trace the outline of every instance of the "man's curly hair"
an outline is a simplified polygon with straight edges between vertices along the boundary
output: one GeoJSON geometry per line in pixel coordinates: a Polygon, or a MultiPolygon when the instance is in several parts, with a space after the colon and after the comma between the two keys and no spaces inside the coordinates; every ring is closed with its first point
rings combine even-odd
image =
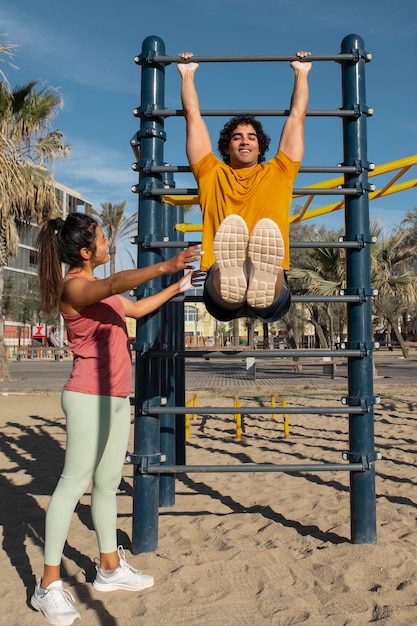
{"type": "Polygon", "coordinates": [[[258,138],[259,147],[260,153],[258,157],[258,163],[262,163],[265,159],[265,154],[269,147],[270,137],[264,132],[262,124],[254,117],[249,115],[242,115],[231,118],[220,132],[218,144],[218,148],[224,162],[228,165],[230,164],[230,159],[226,151],[229,147],[230,140],[237,126],[242,125],[252,125],[258,138]]]}

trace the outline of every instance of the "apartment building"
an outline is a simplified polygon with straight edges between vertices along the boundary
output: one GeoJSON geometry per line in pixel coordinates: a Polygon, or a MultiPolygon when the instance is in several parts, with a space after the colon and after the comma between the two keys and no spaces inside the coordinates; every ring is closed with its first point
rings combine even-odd
{"type": "MultiPolygon", "coordinates": [[[[28,277],[36,278],[37,274],[36,255],[36,242],[38,231],[38,225],[35,223],[22,227],[19,234],[20,239],[19,244],[18,254],[16,258],[10,260],[4,271],[4,277],[5,287],[9,284],[16,286],[24,280],[26,286],[28,277]]],[[[76,211],[85,212],[91,207],[91,203],[82,197],[80,193],[60,183],[55,181],[55,190],[57,199],[62,212],[61,216],[64,220],[68,214],[76,211]]],[[[32,331],[31,324],[25,324],[9,319],[3,320],[3,332],[6,346],[13,348],[14,346],[23,345],[31,345],[32,339],[32,331]]]]}

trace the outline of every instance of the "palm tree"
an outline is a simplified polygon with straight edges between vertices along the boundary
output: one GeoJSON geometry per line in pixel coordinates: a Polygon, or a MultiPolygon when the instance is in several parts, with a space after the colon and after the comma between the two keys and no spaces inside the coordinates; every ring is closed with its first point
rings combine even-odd
{"type": "MultiPolygon", "coordinates": [[[[344,284],[345,268],[344,250],[340,248],[323,248],[311,248],[308,255],[304,254],[299,256],[291,270],[290,276],[291,280],[291,291],[295,293],[315,295],[334,295],[338,293],[344,284]]],[[[328,348],[327,333],[332,344],[334,335],[333,326],[332,305],[328,304],[318,305],[314,303],[306,303],[305,310],[309,315],[308,319],[301,311],[296,313],[303,321],[311,323],[314,327],[321,348],[328,348]]],[[[320,241],[326,241],[331,242],[337,240],[338,234],[321,228],[318,233],[320,241]]]]}
{"type": "MultiPolygon", "coordinates": [[[[135,214],[127,218],[124,212],[128,201],[123,201],[113,205],[109,202],[101,203],[102,211],[98,212],[92,208],[88,212],[96,217],[106,236],[110,243],[109,249],[110,265],[110,275],[114,274],[116,266],[117,247],[118,243],[133,233],[137,233],[137,215],[135,214]]],[[[131,254],[132,265],[134,266],[135,262],[131,254]]]]}
{"type": "MultiPolygon", "coordinates": [[[[405,217],[400,224],[400,228],[406,230],[407,234],[405,240],[405,244],[411,246],[417,246],[417,206],[412,210],[408,211],[405,217]]],[[[409,260],[411,265],[417,266],[417,256],[415,253],[409,260]]]]}
{"type": "MultiPolygon", "coordinates": [[[[65,156],[70,149],[63,143],[60,131],[50,131],[57,110],[62,106],[62,99],[56,90],[49,88],[36,89],[37,80],[11,90],[4,74],[0,72],[0,210],[1,214],[0,231],[0,315],[3,320],[3,309],[2,305],[4,277],[4,268],[10,259],[16,256],[18,250],[19,232],[24,226],[34,222],[39,223],[56,214],[59,209],[52,177],[44,164],[52,163],[55,158],[65,156]]],[[[8,379],[8,369],[4,346],[3,331],[0,326],[0,378],[8,379]]],[[[0,60],[6,60],[12,53],[13,45],[2,43],[0,47],[0,60]]]]}
{"type": "Polygon", "coordinates": [[[417,268],[414,261],[417,250],[417,244],[410,236],[410,230],[403,228],[397,228],[392,234],[387,234],[378,223],[372,232],[376,239],[376,243],[371,249],[371,283],[378,293],[373,302],[374,312],[381,318],[385,319],[397,338],[405,358],[408,358],[409,354],[402,335],[398,328],[398,319],[406,313],[410,307],[415,306],[417,299],[416,283],[417,275],[417,268]]]}
{"type": "MultiPolygon", "coordinates": [[[[417,244],[410,237],[410,231],[404,228],[399,228],[389,235],[385,233],[382,225],[377,220],[370,229],[376,243],[371,248],[371,284],[378,294],[373,301],[374,314],[381,318],[385,319],[394,332],[401,346],[404,356],[408,358],[408,350],[401,334],[398,329],[398,320],[417,300],[416,284],[417,270],[414,262],[417,249],[417,244]]],[[[291,276],[294,281],[293,292],[326,295],[336,294],[345,284],[345,253],[343,249],[334,249],[321,248],[312,250],[309,257],[305,257],[301,265],[291,270],[291,276]]],[[[320,318],[320,311],[324,311],[331,320],[330,311],[324,307],[318,308],[311,304],[306,307],[310,313],[310,322],[314,325],[322,347],[327,347],[320,318]]],[[[327,233],[320,238],[324,241],[334,240],[334,233],[327,233]]]]}

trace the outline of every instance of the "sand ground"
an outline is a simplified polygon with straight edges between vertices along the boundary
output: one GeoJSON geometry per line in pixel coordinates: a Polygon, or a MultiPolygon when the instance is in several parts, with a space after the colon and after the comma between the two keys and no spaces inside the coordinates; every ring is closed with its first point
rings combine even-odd
{"type": "MultiPolygon", "coordinates": [[[[381,404],[375,407],[376,448],[384,457],[376,463],[377,520],[377,544],[352,544],[350,526],[349,474],[345,472],[299,473],[244,473],[188,474],[177,477],[175,507],[161,509],[159,520],[159,543],[154,553],[131,555],[132,517],[132,467],[126,464],[118,495],[119,539],[131,564],[156,578],[154,587],[141,593],[121,592],[101,594],[91,586],[97,549],[89,508],[89,491],[85,494],[75,512],[63,560],[63,579],[74,595],[85,626],[199,626],[328,625],[333,626],[377,624],[383,626],[411,626],[417,624],[417,384],[383,384],[381,404]]],[[[45,509],[62,468],[66,430],[58,393],[17,393],[0,394],[1,539],[0,566],[1,625],[13,626],[41,625],[47,621],[27,603],[42,569],[45,509]]],[[[342,463],[341,453],[348,448],[348,419],[342,415],[289,415],[289,438],[285,438],[281,415],[244,415],[242,440],[236,440],[236,426],[233,415],[205,415],[191,420],[187,457],[188,464],[278,463],[342,463]]],[[[314,385],[280,386],[279,392],[290,406],[339,406],[344,387],[321,380],[314,385]]],[[[198,406],[233,406],[233,390],[198,390],[198,406]]],[[[271,389],[258,388],[246,396],[239,390],[241,405],[270,406],[271,389]]]]}

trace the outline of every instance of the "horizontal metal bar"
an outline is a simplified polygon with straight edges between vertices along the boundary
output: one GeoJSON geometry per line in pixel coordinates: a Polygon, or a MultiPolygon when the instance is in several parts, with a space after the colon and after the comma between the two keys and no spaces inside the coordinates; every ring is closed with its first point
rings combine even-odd
{"type": "MultiPolygon", "coordinates": [[[[288,109],[277,110],[255,109],[214,109],[208,110],[200,110],[201,117],[229,117],[245,115],[249,115],[257,117],[284,117],[289,116],[290,110],[288,109]]],[[[338,117],[342,118],[357,117],[356,111],[349,109],[333,109],[329,110],[307,110],[306,117],[338,117]]],[[[148,111],[143,111],[142,116],[150,118],[161,117],[165,118],[172,117],[184,117],[184,113],[183,109],[169,109],[155,108],[148,111]]],[[[141,114],[135,112],[137,116],[141,114]]]]}
{"type": "MultiPolygon", "coordinates": [[[[176,172],[180,172],[182,173],[187,172],[191,172],[190,166],[181,166],[161,165],[152,165],[145,171],[152,173],[171,172],[175,173],[176,172]]],[[[142,168],[137,165],[136,166],[137,172],[144,168],[142,168]]]]}
{"type": "Polygon", "coordinates": [[[335,166],[301,166],[298,173],[337,173],[358,174],[358,169],[354,166],[337,165],[335,166]]]}
{"type": "MultiPolygon", "coordinates": [[[[315,62],[333,61],[337,62],[346,61],[358,61],[357,55],[351,53],[336,53],[338,54],[316,55],[312,54],[307,57],[301,58],[296,55],[229,55],[216,55],[200,56],[196,55],[184,60],[178,55],[174,56],[160,55],[155,55],[147,61],[154,63],[161,63],[165,64],[178,63],[182,63],[186,64],[192,62],[198,63],[215,62],[221,63],[226,62],[290,62],[294,61],[315,62]]],[[[137,56],[134,60],[138,63],[142,60],[137,56]]]]}
{"type": "MultiPolygon", "coordinates": [[[[363,247],[363,245],[356,241],[331,242],[327,241],[316,241],[312,242],[292,242],[289,247],[294,249],[305,248],[329,248],[327,249],[338,248],[346,249],[349,248],[358,249],[363,247]]],[[[146,245],[146,249],[181,248],[186,248],[190,245],[190,241],[153,241],[146,245]]]]}
{"type": "MultiPolygon", "coordinates": [[[[362,301],[360,295],[326,296],[316,296],[308,295],[304,296],[298,295],[291,295],[291,302],[307,303],[311,302],[320,303],[359,303],[362,301]]],[[[182,295],[171,298],[171,302],[203,302],[203,296],[201,295],[185,296],[182,295]]]]}
{"type": "MultiPolygon", "coordinates": [[[[150,358],[175,358],[179,357],[190,358],[205,358],[209,359],[230,358],[236,357],[240,358],[253,357],[270,359],[275,357],[280,359],[303,358],[325,358],[329,357],[348,358],[360,358],[364,356],[360,350],[342,349],[338,350],[322,349],[285,349],[285,351],[276,349],[264,350],[250,350],[230,349],[225,351],[217,350],[178,350],[174,351],[150,350],[143,355],[150,358]]],[[[327,362],[323,361],[323,366],[327,362]]],[[[296,360],[293,365],[296,365],[296,360]]]]}
{"type": "Polygon", "coordinates": [[[168,248],[185,248],[189,247],[190,243],[189,241],[154,241],[147,244],[146,245],[146,249],[156,249],[161,248],[159,249],[168,248]]]}
{"type": "Polygon", "coordinates": [[[352,303],[359,303],[362,299],[357,295],[351,295],[337,296],[339,295],[331,296],[314,296],[310,295],[304,296],[296,295],[292,295],[291,298],[292,302],[302,302],[306,303],[311,302],[335,303],[339,302],[352,303]]]}
{"type": "MultiPolygon", "coordinates": [[[[357,174],[358,172],[357,168],[353,165],[302,165],[298,171],[301,174],[357,174]]],[[[151,165],[148,171],[152,174],[156,174],[160,172],[191,172],[191,167],[188,165],[151,165]]],[[[136,167],[137,171],[144,168],[136,167]]]]}
{"type": "Polygon", "coordinates": [[[327,414],[360,415],[365,412],[358,406],[322,407],[253,407],[246,406],[234,407],[171,407],[163,406],[157,407],[153,406],[148,408],[142,413],[148,415],[160,415],[164,414],[181,415],[192,414],[207,415],[233,415],[237,414],[260,415],[286,414],[297,415],[320,415],[327,414]]]}
{"type": "Polygon", "coordinates": [[[345,249],[349,248],[358,249],[363,247],[364,245],[357,241],[340,241],[336,242],[322,241],[315,241],[311,242],[292,242],[289,247],[294,249],[305,248],[330,248],[328,249],[336,248],[340,248],[345,249]]]}
{"type": "Polygon", "coordinates": [[[287,473],[310,472],[343,471],[358,471],[362,472],[366,469],[361,463],[349,463],[345,464],[289,464],[285,465],[265,464],[221,465],[188,465],[148,465],[143,473],[152,474],[179,473],[237,473],[248,472],[252,473],[265,472],[280,472],[287,473]]]}
{"type": "MultiPolygon", "coordinates": [[[[362,191],[355,188],[350,188],[338,187],[333,189],[313,188],[293,188],[293,195],[335,196],[339,195],[348,196],[358,196],[362,194],[362,191]]],[[[150,192],[145,192],[145,195],[153,196],[180,195],[186,195],[194,196],[198,194],[198,188],[169,188],[168,190],[162,186],[161,188],[153,188],[148,191],[150,192]]]]}

